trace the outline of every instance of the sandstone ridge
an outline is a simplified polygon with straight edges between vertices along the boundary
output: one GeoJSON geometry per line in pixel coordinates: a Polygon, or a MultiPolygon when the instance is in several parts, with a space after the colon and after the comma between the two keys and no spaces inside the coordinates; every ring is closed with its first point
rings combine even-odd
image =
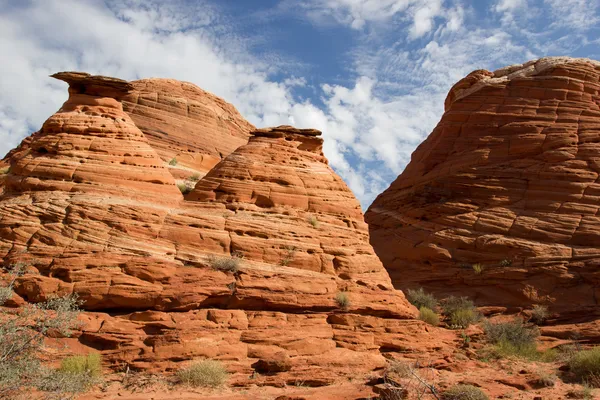
{"type": "Polygon", "coordinates": [[[452,88],[446,101],[446,111],[436,128],[416,150],[404,172],[374,202],[365,216],[370,228],[371,242],[391,276],[396,287],[404,289],[421,286],[440,295],[468,295],[480,304],[517,309],[543,303],[573,322],[597,318],[600,257],[600,63],[587,59],[549,57],[492,72],[481,70],[473,72],[452,88]]]}
{"type": "Polygon", "coordinates": [[[199,89],[177,81],[145,80],[141,84],[79,73],[62,73],[54,76],[69,83],[69,99],[44,125],[4,159],[11,165],[0,201],[0,253],[6,265],[25,264],[28,272],[16,279],[13,304],[42,301],[56,295],[77,294],[83,303],[85,325],[70,342],[72,349],[102,352],[107,368],[166,373],[179,369],[182,361],[203,358],[221,359],[234,375],[233,384],[283,385],[301,381],[317,387],[385,367],[387,353],[415,346],[414,354],[428,354],[434,349],[449,352],[455,335],[443,334],[445,345],[432,340],[441,334],[414,318],[417,312],[395,288],[369,243],[368,233],[358,201],[327,163],[318,131],[284,126],[257,130],[238,118],[225,102],[210,95],[204,100],[199,89]],[[180,151],[188,136],[200,155],[207,144],[228,144],[232,152],[220,151],[218,161],[184,198],[177,186],[177,175],[166,160],[173,151],[180,151]],[[286,366],[276,374],[254,375],[256,368],[281,361],[286,366]],[[153,135],[159,125],[171,132],[182,129],[177,144],[164,142],[172,135],[153,135]],[[407,333],[425,338],[419,346],[410,345],[407,333]],[[217,123],[223,111],[234,117],[229,122],[217,123]],[[189,111],[196,105],[204,110],[196,116],[189,111]],[[234,267],[219,268],[222,259],[234,267]],[[341,295],[347,299],[343,304],[335,298],[341,295]]]}

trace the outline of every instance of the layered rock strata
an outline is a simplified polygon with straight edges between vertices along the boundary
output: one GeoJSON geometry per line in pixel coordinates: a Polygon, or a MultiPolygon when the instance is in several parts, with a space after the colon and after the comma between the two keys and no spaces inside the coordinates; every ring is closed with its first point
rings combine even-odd
{"type": "MultiPolygon", "coordinates": [[[[234,384],[246,384],[258,372],[260,385],[302,382],[312,385],[328,384],[341,377],[366,373],[385,367],[384,353],[415,347],[414,356],[441,349],[431,328],[413,318],[417,312],[394,287],[368,241],[368,234],[358,202],[340,178],[326,165],[319,131],[283,127],[255,130],[249,142],[218,163],[184,198],[153,144],[123,108],[124,98],[132,94],[131,82],[76,73],[56,74],[70,84],[68,101],[40,129],[7,157],[11,166],[0,202],[0,253],[6,267],[19,263],[27,265],[27,273],[16,280],[14,302],[38,302],[55,295],[77,294],[83,303],[85,325],[72,341],[71,348],[101,351],[108,367],[160,372],[180,369],[183,361],[206,357],[224,361],[231,372],[236,372],[234,384]],[[417,346],[411,343],[410,334],[432,339],[417,346]]],[[[447,334],[449,344],[455,335],[447,334]]]]}
{"type": "Polygon", "coordinates": [[[404,172],[373,203],[365,215],[370,228],[371,242],[398,289],[421,287],[440,295],[468,295],[481,305],[523,307],[545,303],[555,311],[575,311],[594,319],[600,287],[599,272],[600,262],[600,63],[591,60],[555,57],[541,59],[491,72],[483,70],[473,72],[454,86],[447,97],[444,116],[429,137],[417,148],[404,172]]]}

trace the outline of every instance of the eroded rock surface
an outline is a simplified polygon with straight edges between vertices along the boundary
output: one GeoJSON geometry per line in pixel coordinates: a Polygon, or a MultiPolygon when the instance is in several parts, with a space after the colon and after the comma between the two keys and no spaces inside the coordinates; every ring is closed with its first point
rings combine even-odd
{"type": "MultiPolygon", "coordinates": [[[[55,295],[77,294],[83,302],[85,326],[76,336],[76,348],[101,351],[109,368],[169,372],[181,368],[181,361],[207,357],[224,361],[238,386],[248,384],[257,371],[261,384],[278,385],[302,382],[311,386],[327,385],[341,378],[381,370],[386,364],[384,353],[409,348],[412,334],[430,338],[429,343],[416,346],[415,355],[441,349],[433,330],[414,318],[417,311],[409,305],[401,292],[394,289],[386,271],[372,249],[359,204],[345,184],[328,165],[322,151],[323,142],[318,131],[282,127],[254,130],[250,142],[233,152],[213,168],[184,199],[161,152],[163,142],[149,139],[123,106],[132,107],[124,98],[135,95],[135,83],[78,73],[63,73],[55,76],[70,83],[69,100],[39,130],[8,155],[9,170],[0,204],[0,253],[6,266],[23,262],[28,272],[15,281],[16,302],[38,302],[55,295]],[[219,259],[237,263],[230,271],[215,268],[219,259]]],[[[450,354],[455,335],[448,333],[442,348],[450,354]]]]}
{"type": "Polygon", "coordinates": [[[435,129],[413,154],[410,164],[391,186],[375,200],[365,217],[370,227],[371,242],[390,274],[395,286],[402,289],[421,286],[440,295],[468,295],[480,304],[513,307],[526,307],[536,303],[549,305],[553,311],[578,313],[594,319],[599,291],[600,243],[600,63],[586,59],[557,57],[541,59],[495,71],[475,71],[455,85],[447,96],[445,113],[435,129]]]}

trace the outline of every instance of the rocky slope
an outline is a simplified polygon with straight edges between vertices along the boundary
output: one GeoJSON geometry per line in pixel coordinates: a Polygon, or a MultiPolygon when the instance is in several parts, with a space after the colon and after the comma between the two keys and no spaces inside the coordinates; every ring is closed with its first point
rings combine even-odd
{"type": "MultiPolygon", "coordinates": [[[[243,399],[353,399],[377,397],[386,367],[398,360],[440,390],[458,383],[468,383],[483,387],[490,396],[519,396],[524,399],[564,397],[575,385],[558,381],[554,388],[540,388],[537,382],[542,372],[557,370],[558,365],[540,365],[517,361],[480,362],[476,351],[484,345],[481,329],[475,326],[460,332],[429,325],[415,318],[417,312],[393,284],[369,242],[369,235],[358,202],[343,181],[330,168],[322,152],[323,141],[319,131],[285,126],[255,130],[230,106],[211,95],[176,81],[148,80],[135,82],[71,72],[54,75],[69,83],[69,100],[39,129],[3,160],[11,169],[3,175],[4,191],[0,197],[0,253],[5,267],[0,277],[5,282],[10,265],[25,265],[26,273],[16,279],[11,306],[40,302],[55,295],[77,294],[83,303],[82,326],[73,337],[51,339],[67,346],[53,346],[43,355],[55,362],[68,354],[102,353],[105,383],[81,398],[166,399],[218,398],[243,399]],[[196,359],[221,360],[230,374],[225,389],[195,389],[178,385],[174,373],[196,359]],[[188,173],[200,174],[223,156],[194,186],[188,173]],[[194,103],[204,110],[192,118],[194,103]],[[178,188],[184,177],[189,186],[178,188]]],[[[568,342],[568,331],[554,327],[553,338],[544,338],[544,348],[568,342]]],[[[416,396],[424,388],[412,374],[401,382],[416,396]]]]}
{"type": "Polygon", "coordinates": [[[440,295],[468,295],[482,305],[526,307],[536,304],[548,304],[553,311],[579,313],[583,320],[597,318],[600,257],[600,62],[554,56],[494,71],[476,70],[454,86],[446,99],[444,115],[435,129],[413,154],[410,164],[389,188],[376,199],[366,214],[373,246],[389,272],[396,287],[404,289],[421,286],[440,295]]]}
{"type": "Polygon", "coordinates": [[[250,142],[226,157],[184,198],[156,148],[124,109],[131,106],[120,98],[131,95],[131,84],[116,79],[72,73],[54,75],[70,84],[68,101],[41,128],[8,156],[11,166],[0,202],[0,254],[6,264],[26,263],[29,272],[17,280],[15,289],[20,301],[40,302],[56,294],[76,293],[84,303],[86,325],[76,339],[84,348],[100,350],[111,367],[163,372],[180,368],[180,361],[203,357],[225,360],[230,370],[241,373],[237,380],[244,383],[253,372],[276,367],[280,374],[263,376],[264,381],[278,384],[299,380],[318,385],[330,383],[342,376],[366,373],[386,366],[380,348],[400,348],[409,345],[401,332],[412,330],[430,336],[424,323],[413,320],[416,312],[400,291],[395,291],[385,270],[371,248],[359,204],[345,184],[326,163],[319,131],[282,127],[254,131],[250,142]],[[218,270],[219,259],[238,263],[234,271],[218,270]],[[350,302],[342,308],[335,297],[343,292],[350,302]]]}

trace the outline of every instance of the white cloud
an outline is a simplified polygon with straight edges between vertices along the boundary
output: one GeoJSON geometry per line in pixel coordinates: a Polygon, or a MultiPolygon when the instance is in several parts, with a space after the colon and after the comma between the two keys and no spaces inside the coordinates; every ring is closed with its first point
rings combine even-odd
{"type": "Polygon", "coordinates": [[[526,0],[499,0],[494,7],[495,12],[501,12],[512,11],[526,5],[526,0]]]}
{"type": "Polygon", "coordinates": [[[320,24],[329,24],[333,22],[345,25],[357,30],[363,30],[368,23],[376,23],[385,22],[395,18],[408,23],[407,28],[411,39],[419,38],[428,33],[435,27],[434,19],[445,15],[442,5],[444,0],[306,0],[302,1],[286,0],[285,3],[287,8],[296,10],[300,9],[313,21],[320,24]]]}

